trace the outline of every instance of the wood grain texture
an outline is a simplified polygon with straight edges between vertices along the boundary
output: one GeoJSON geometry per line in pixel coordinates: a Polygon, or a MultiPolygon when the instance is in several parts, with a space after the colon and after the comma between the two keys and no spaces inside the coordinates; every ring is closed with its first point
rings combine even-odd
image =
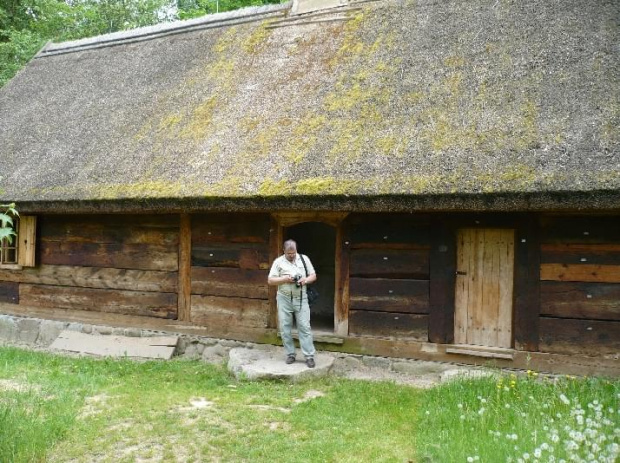
{"type": "Polygon", "coordinates": [[[540,235],[538,217],[533,215],[529,215],[517,223],[514,254],[515,265],[514,286],[514,345],[516,350],[533,351],[538,351],[539,334],[538,334],[540,306],[540,235]]]}
{"type": "MultiPolygon", "coordinates": [[[[620,244],[580,244],[562,243],[544,244],[541,245],[541,263],[584,264],[613,265],[620,265],[620,244]]],[[[620,236],[617,241],[620,242],[620,236]]]]}
{"type": "Polygon", "coordinates": [[[514,230],[494,229],[462,229],[458,231],[457,266],[457,281],[455,299],[455,343],[507,348],[512,346],[512,313],[514,254],[514,230]]]}
{"type": "Polygon", "coordinates": [[[192,250],[192,266],[213,267],[226,267],[248,269],[257,269],[268,270],[270,267],[268,246],[260,244],[245,243],[241,244],[229,243],[231,244],[204,246],[193,245],[192,250]]]}
{"type": "Polygon", "coordinates": [[[44,265],[64,265],[83,266],[166,271],[178,271],[178,251],[176,246],[172,247],[146,244],[96,243],[46,241],[42,240],[40,247],[40,262],[44,265]]]}
{"type": "Polygon", "coordinates": [[[334,333],[340,336],[347,336],[349,333],[349,316],[351,300],[350,299],[350,288],[351,284],[350,271],[350,228],[349,221],[345,220],[337,226],[336,233],[336,248],[335,252],[336,256],[335,271],[336,289],[336,301],[334,309],[334,333]]]}
{"type": "Polygon", "coordinates": [[[429,341],[444,344],[454,342],[455,330],[455,313],[456,261],[456,236],[455,229],[444,221],[440,216],[434,216],[431,223],[431,247],[429,256],[430,262],[429,309],[429,341]]]}
{"type": "Polygon", "coordinates": [[[19,283],[12,282],[0,281],[0,302],[15,304],[19,304],[19,283]]]}
{"type": "Polygon", "coordinates": [[[595,320],[613,320],[620,321],[620,284],[543,281],[541,285],[541,315],[554,317],[588,319],[595,320]]]}
{"type": "Polygon", "coordinates": [[[583,264],[541,264],[540,269],[540,278],[544,281],[564,281],[587,282],[614,283],[620,283],[620,265],[605,265],[583,264]]]}
{"type": "Polygon", "coordinates": [[[97,288],[160,292],[177,292],[177,272],[166,272],[142,270],[134,270],[110,268],[46,265],[42,265],[35,268],[30,268],[19,271],[0,270],[0,280],[42,285],[63,286],[71,286],[89,288],[97,288]]]}
{"type": "Polygon", "coordinates": [[[598,356],[611,354],[616,355],[620,354],[620,322],[554,318],[540,317],[540,352],[547,352],[598,356]]]}
{"type": "Polygon", "coordinates": [[[355,278],[351,278],[350,287],[350,310],[368,310],[372,311],[429,314],[429,282],[425,280],[406,280],[355,278]]]}
{"type": "Polygon", "coordinates": [[[271,226],[269,214],[231,214],[202,214],[192,216],[192,233],[193,243],[199,246],[216,243],[255,243],[268,244],[270,239],[270,230],[271,226]]]}
{"type": "Polygon", "coordinates": [[[382,312],[362,311],[351,310],[349,317],[349,328],[350,334],[354,335],[402,337],[412,338],[420,340],[428,340],[428,316],[416,314],[403,314],[382,312]]]}
{"type": "Polygon", "coordinates": [[[40,241],[50,241],[115,244],[119,243],[130,244],[148,244],[176,249],[178,245],[179,216],[175,215],[45,215],[39,217],[40,227],[40,241]]]}
{"type": "Polygon", "coordinates": [[[178,319],[182,321],[189,321],[191,316],[191,303],[190,299],[191,293],[191,247],[192,243],[191,226],[191,217],[187,214],[181,214],[180,219],[179,241],[178,274],[178,319]]]}
{"type": "Polygon", "coordinates": [[[73,215],[60,215],[39,217],[40,227],[40,264],[81,266],[149,270],[172,271],[178,270],[178,246],[179,220],[178,216],[133,215],[129,216],[73,215]]]}
{"type": "Polygon", "coordinates": [[[18,245],[18,264],[24,267],[32,267],[36,265],[37,220],[37,216],[21,216],[19,220],[19,230],[17,239],[18,245]]]}
{"type": "Polygon", "coordinates": [[[614,244],[618,244],[620,233],[620,216],[601,216],[593,215],[571,216],[553,216],[549,215],[541,217],[541,242],[547,244],[553,243],[564,244],[568,243],[583,244],[602,244],[607,243],[614,244]]]}
{"type": "Polygon", "coordinates": [[[428,280],[429,276],[429,250],[423,250],[362,249],[351,250],[350,261],[350,275],[355,276],[371,278],[395,278],[424,279],[428,280]]]}
{"type": "Polygon", "coordinates": [[[406,247],[414,245],[420,248],[426,249],[430,248],[429,216],[408,214],[355,214],[348,217],[351,229],[350,238],[351,249],[368,247],[369,244],[390,246],[395,247],[402,245],[406,247]]]}
{"type": "Polygon", "coordinates": [[[199,325],[209,326],[213,329],[224,333],[228,331],[232,328],[238,329],[238,327],[263,328],[267,328],[269,321],[269,304],[267,300],[226,297],[193,295],[191,299],[192,303],[192,323],[199,325]]]}
{"type": "Polygon", "coordinates": [[[191,293],[198,295],[239,297],[255,299],[268,299],[267,272],[263,270],[256,270],[218,267],[191,267],[191,293]]]}
{"type": "Polygon", "coordinates": [[[75,309],[87,311],[96,311],[130,315],[135,315],[166,318],[175,318],[177,314],[177,295],[173,293],[161,293],[134,291],[126,291],[103,289],[81,288],[20,284],[20,302],[26,305],[41,307],[65,309],[75,309]]]}

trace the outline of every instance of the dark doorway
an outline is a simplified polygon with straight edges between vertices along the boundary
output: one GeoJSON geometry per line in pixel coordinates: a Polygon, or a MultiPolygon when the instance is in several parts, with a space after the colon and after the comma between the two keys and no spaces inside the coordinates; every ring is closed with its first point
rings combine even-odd
{"type": "Polygon", "coordinates": [[[298,253],[308,256],[312,263],[317,274],[317,280],[314,284],[320,295],[319,299],[311,308],[311,325],[313,330],[333,332],[334,326],[335,265],[336,229],[323,223],[315,222],[306,222],[283,229],[284,239],[294,239],[297,243],[298,253]]]}

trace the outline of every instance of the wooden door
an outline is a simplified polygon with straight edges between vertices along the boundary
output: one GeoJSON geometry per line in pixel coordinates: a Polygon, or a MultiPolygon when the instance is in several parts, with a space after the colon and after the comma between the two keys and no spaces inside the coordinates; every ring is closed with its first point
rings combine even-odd
{"type": "Polygon", "coordinates": [[[498,229],[460,229],[457,236],[457,269],[455,303],[455,343],[495,347],[508,348],[512,347],[513,282],[514,262],[514,230],[498,229]]]}

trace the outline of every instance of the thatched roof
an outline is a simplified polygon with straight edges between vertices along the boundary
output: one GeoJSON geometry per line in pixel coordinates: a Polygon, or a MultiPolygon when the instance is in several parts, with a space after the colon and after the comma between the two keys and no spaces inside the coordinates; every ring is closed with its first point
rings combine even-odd
{"type": "Polygon", "coordinates": [[[261,208],[310,205],[327,208],[419,208],[526,209],[591,207],[620,208],[620,3],[616,0],[420,0],[384,0],[352,4],[317,14],[289,16],[289,5],[254,9],[61,44],[50,44],[0,92],[0,200],[14,200],[35,209],[44,203],[53,208],[114,205],[118,208],[155,207],[244,207],[261,208]]]}

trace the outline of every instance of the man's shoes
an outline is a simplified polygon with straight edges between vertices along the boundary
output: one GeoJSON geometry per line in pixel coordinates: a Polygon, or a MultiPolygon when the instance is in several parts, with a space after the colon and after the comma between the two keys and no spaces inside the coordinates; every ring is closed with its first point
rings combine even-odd
{"type": "Polygon", "coordinates": [[[296,356],[293,354],[288,354],[286,360],[286,364],[293,364],[296,360],[296,356]]]}
{"type": "Polygon", "coordinates": [[[315,361],[313,357],[308,357],[306,360],[306,364],[308,368],[314,368],[316,364],[315,365],[315,361]]]}

